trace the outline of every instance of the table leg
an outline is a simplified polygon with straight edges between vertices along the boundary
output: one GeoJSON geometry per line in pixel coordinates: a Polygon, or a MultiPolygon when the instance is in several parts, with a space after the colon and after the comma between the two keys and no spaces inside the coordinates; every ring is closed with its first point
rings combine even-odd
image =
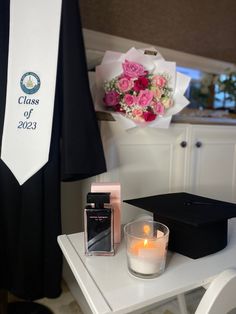
{"type": "Polygon", "coordinates": [[[177,294],[178,305],[179,303],[180,313],[183,314],[188,314],[186,303],[185,296],[184,294],[179,294],[178,296],[177,294]]]}

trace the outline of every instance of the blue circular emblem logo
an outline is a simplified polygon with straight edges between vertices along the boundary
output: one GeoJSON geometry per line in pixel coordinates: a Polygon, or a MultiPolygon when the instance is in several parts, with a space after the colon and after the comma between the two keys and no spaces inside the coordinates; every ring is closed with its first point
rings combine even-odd
{"type": "Polygon", "coordinates": [[[41,84],[39,76],[33,72],[26,72],[22,77],[20,81],[20,85],[23,92],[27,94],[32,94],[36,93],[39,89],[41,84]]]}

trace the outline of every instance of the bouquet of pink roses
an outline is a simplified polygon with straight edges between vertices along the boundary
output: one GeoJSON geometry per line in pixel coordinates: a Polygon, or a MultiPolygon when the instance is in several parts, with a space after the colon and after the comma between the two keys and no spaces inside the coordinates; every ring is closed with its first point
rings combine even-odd
{"type": "Polygon", "coordinates": [[[146,55],[142,51],[132,48],[125,54],[120,54],[107,51],[101,64],[96,69],[96,81],[99,92],[97,93],[96,102],[103,105],[105,109],[114,113],[116,121],[118,118],[118,114],[129,121],[126,127],[131,127],[137,125],[148,125],[154,127],[168,127],[171,119],[171,116],[179,111],[189,103],[183,94],[189,83],[190,79],[182,74],[176,72],[176,67],[174,62],[166,62],[156,51],[156,55],[146,55]],[[178,105],[176,103],[177,99],[178,105]]]}

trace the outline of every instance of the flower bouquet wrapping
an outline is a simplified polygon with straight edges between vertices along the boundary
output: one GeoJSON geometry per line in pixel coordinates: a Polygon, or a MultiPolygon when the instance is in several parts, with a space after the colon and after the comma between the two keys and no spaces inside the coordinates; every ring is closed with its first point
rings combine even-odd
{"type": "Polygon", "coordinates": [[[97,66],[95,75],[96,87],[95,104],[97,110],[105,110],[110,112],[116,120],[120,121],[126,129],[138,126],[145,126],[167,128],[169,126],[172,116],[180,111],[189,103],[184,94],[191,79],[187,76],[177,72],[175,62],[168,62],[153,48],[142,50],[138,50],[131,48],[126,54],[108,51],[105,54],[101,64],[97,66]]]}

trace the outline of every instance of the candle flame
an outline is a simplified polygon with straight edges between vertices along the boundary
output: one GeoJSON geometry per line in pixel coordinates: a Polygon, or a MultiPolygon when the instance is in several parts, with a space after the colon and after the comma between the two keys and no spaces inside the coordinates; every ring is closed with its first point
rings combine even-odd
{"type": "Polygon", "coordinates": [[[144,241],[144,247],[146,247],[148,243],[148,240],[146,238],[144,241]]]}
{"type": "Polygon", "coordinates": [[[150,233],[150,226],[148,225],[144,225],[143,228],[143,230],[146,235],[150,233]]]}

